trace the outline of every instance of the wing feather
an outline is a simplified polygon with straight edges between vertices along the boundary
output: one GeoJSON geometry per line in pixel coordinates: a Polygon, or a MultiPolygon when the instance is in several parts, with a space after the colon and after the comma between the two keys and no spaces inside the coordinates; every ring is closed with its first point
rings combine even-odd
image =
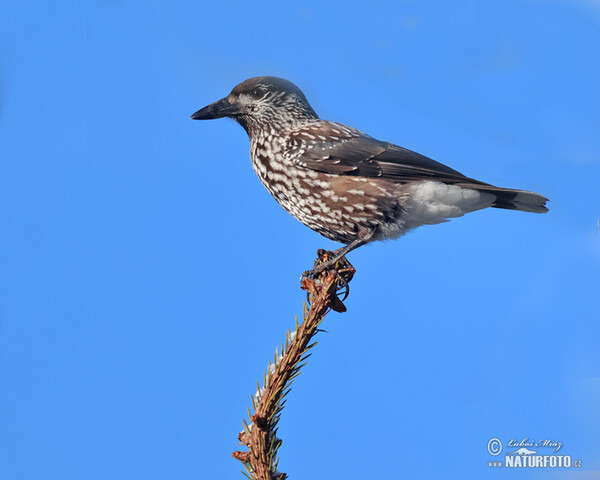
{"type": "MultiPolygon", "coordinates": [[[[400,183],[423,180],[433,180],[448,183],[474,183],[480,185],[485,184],[465,176],[459,172],[447,166],[415,152],[387,142],[383,142],[357,131],[346,128],[348,132],[346,136],[335,140],[313,141],[296,162],[299,166],[324,173],[368,177],[378,177],[393,180],[400,183]]],[[[328,138],[324,133],[330,132],[315,132],[314,127],[310,134],[315,137],[328,138]]]]}
{"type": "Polygon", "coordinates": [[[293,161],[301,167],[328,174],[367,177],[376,177],[402,183],[425,181],[436,181],[493,194],[497,198],[493,206],[498,208],[513,209],[541,213],[547,211],[545,204],[548,199],[536,193],[523,190],[496,187],[469,177],[445,165],[418,153],[390,143],[380,141],[352,128],[332,122],[324,122],[318,125],[311,125],[297,131],[292,139],[295,147],[302,148],[303,153],[293,161]]]}

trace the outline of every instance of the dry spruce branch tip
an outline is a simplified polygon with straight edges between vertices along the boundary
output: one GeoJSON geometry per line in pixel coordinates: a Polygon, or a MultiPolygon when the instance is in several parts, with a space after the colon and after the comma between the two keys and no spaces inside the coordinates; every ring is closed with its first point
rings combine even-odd
{"type": "MultiPolygon", "coordinates": [[[[249,450],[233,452],[232,456],[244,464],[246,477],[252,480],[285,480],[288,475],[277,470],[278,461],[277,452],[282,442],[276,435],[278,422],[285,403],[285,398],[291,389],[291,385],[310,355],[309,350],[315,346],[317,342],[310,342],[318,331],[318,327],[330,310],[343,312],[347,309],[338,295],[343,294],[345,299],[348,292],[348,285],[355,272],[354,267],[343,257],[331,268],[314,276],[301,278],[301,286],[307,293],[307,302],[304,303],[302,323],[298,324],[297,317],[294,332],[287,331],[285,344],[276,350],[274,358],[269,364],[263,380],[263,386],[257,385],[257,392],[252,398],[253,413],[249,410],[249,422],[244,421],[244,429],[238,436],[239,443],[249,450]]],[[[327,260],[331,252],[319,250],[315,266],[327,260]]]]}

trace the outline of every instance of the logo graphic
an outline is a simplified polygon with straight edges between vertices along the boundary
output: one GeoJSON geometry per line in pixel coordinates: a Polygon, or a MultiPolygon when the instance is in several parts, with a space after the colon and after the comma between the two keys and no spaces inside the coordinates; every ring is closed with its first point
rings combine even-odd
{"type": "Polygon", "coordinates": [[[518,451],[507,453],[507,455],[518,455],[522,456],[525,455],[529,455],[536,454],[537,452],[533,450],[529,450],[529,449],[525,447],[522,447],[517,450],[518,451]]]}
{"type": "Polygon", "coordinates": [[[544,439],[536,441],[526,437],[519,441],[513,439],[503,442],[498,438],[494,437],[489,440],[487,446],[488,453],[494,457],[498,457],[504,449],[512,450],[505,453],[503,458],[496,458],[492,461],[488,461],[488,466],[494,468],[500,467],[509,468],[579,468],[583,465],[580,459],[572,459],[571,455],[564,455],[560,452],[563,447],[563,443],[549,439],[544,439]]]}
{"type": "Polygon", "coordinates": [[[502,450],[502,442],[497,438],[493,438],[489,440],[487,448],[489,453],[494,456],[496,456],[500,454],[502,450]]]}

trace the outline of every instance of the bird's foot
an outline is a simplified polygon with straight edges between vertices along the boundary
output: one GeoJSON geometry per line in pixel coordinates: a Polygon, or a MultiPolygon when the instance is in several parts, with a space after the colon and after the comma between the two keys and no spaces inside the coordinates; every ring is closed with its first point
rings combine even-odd
{"type": "Polygon", "coordinates": [[[342,293],[343,296],[342,301],[346,299],[349,293],[349,283],[354,276],[355,270],[351,263],[345,258],[343,248],[333,251],[327,251],[321,248],[317,252],[317,259],[315,260],[313,269],[304,272],[301,276],[301,280],[308,278],[318,281],[323,274],[331,274],[335,276],[336,280],[336,293],[342,293]]]}

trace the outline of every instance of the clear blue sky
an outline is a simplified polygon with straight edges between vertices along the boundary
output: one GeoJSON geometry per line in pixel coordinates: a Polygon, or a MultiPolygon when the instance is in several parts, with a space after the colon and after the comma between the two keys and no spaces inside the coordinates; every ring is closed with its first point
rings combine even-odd
{"type": "Polygon", "coordinates": [[[241,464],[230,458],[252,393],[275,349],[301,309],[298,274],[311,265],[317,247],[336,247],[286,214],[266,192],[251,169],[245,132],[232,121],[194,122],[188,116],[252,75],[277,75],[299,84],[319,114],[428,155],[471,176],[501,186],[530,189],[550,197],[550,214],[538,215],[490,209],[435,227],[424,227],[397,241],[369,245],[350,255],[358,270],[345,313],[328,316],[318,347],[292,391],[280,425],[281,469],[296,478],[600,479],[600,92],[600,1],[528,1],[218,2],[144,2],[108,1],[7,3],[0,18],[0,476],[3,480],[188,479],[241,478],[241,464]],[[489,469],[488,439],[550,439],[564,443],[563,452],[583,461],[583,472],[489,469]]]}

